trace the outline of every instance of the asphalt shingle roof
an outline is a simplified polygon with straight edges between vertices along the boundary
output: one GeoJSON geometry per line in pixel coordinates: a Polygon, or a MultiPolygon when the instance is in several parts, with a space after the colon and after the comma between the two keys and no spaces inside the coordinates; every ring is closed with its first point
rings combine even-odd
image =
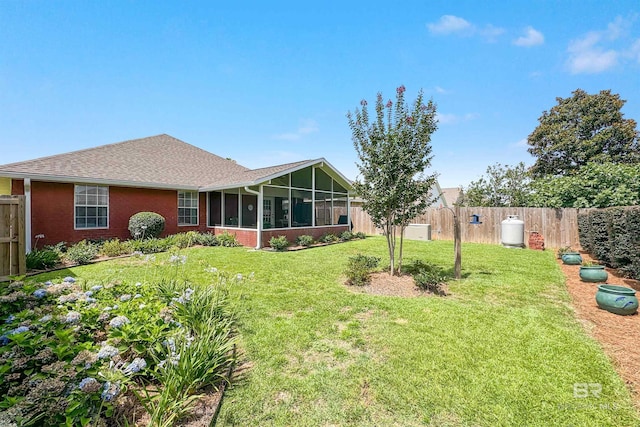
{"type": "Polygon", "coordinates": [[[33,175],[43,179],[47,177],[89,180],[119,182],[135,185],[139,184],[184,187],[222,187],[257,182],[264,178],[310,162],[310,160],[252,170],[238,164],[234,160],[225,159],[165,134],[133,140],[16,163],[0,165],[0,174],[16,174],[33,175]]]}

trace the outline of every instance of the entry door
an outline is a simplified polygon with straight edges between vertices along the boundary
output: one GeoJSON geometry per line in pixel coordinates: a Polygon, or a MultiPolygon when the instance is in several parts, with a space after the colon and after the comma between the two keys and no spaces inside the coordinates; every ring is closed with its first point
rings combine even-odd
{"type": "Polygon", "coordinates": [[[265,197],[263,200],[263,228],[274,228],[274,222],[275,216],[274,209],[275,205],[274,198],[265,197]]]}

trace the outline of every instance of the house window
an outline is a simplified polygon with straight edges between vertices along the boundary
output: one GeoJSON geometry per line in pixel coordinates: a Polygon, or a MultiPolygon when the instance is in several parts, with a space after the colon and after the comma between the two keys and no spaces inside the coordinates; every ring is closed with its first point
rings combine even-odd
{"type": "Polygon", "coordinates": [[[198,225],[198,193],[189,191],[178,191],[178,226],[187,225],[198,225]]]}
{"type": "Polygon", "coordinates": [[[78,229],[104,228],[108,228],[108,187],[103,186],[85,185],[76,185],[74,190],[75,228],[78,229]]]}

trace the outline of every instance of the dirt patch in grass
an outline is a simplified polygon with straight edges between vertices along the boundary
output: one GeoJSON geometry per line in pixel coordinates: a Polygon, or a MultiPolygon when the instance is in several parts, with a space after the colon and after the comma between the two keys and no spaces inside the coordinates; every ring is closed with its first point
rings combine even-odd
{"type": "MultiPolygon", "coordinates": [[[[599,341],[603,347],[606,354],[613,360],[616,369],[631,391],[634,402],[640,409],[640,344],[640,315],[623,316],[610,313],[598,307],[594,297],[597,291],[597,284],[582,282],[579,277],[579,265],[565,265],[559,262],[566,277],[566,284],[569,292],[578,318],[588,333],[599,341]]],[[[607,283],[617,285],[629,287],[640,292],[640,282],[635,280],[627,279],[617,274],[614,270],[606,268],[609,275],[607,283]]],[[[583,261],[592,261],[588,254],[582,253],[583,261]]]]}
{"type": "Polygon", "coordinates": [[[423,291],[416,287],[413,276],[406,274],[399,276],[392,276],[385,272],[372,273],[370,284],[362,286],[348,286],[348,288],[357,293],[364,293],[376,295],[408,297],[416,297],[434,295],[427,291],[423,291]]]}

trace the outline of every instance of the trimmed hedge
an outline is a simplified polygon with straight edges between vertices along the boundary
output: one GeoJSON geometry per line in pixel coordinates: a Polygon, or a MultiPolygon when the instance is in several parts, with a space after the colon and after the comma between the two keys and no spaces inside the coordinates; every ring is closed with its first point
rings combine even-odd
{"type": "Polygon", "coordinates": [[[134,239],[147,239],[158,238],[165,228],[165,218],[154,212],[138,212],[130,217],[128,228],[131,234],[134,239]]]}
{"type": "Polygon", "coordinates": [[[579,237],[582,248],[602,263],[619,271],[631,278],[640,279],[640,206],[634,207],[616,207],[594,210],[578,215],[579,237]]]}

